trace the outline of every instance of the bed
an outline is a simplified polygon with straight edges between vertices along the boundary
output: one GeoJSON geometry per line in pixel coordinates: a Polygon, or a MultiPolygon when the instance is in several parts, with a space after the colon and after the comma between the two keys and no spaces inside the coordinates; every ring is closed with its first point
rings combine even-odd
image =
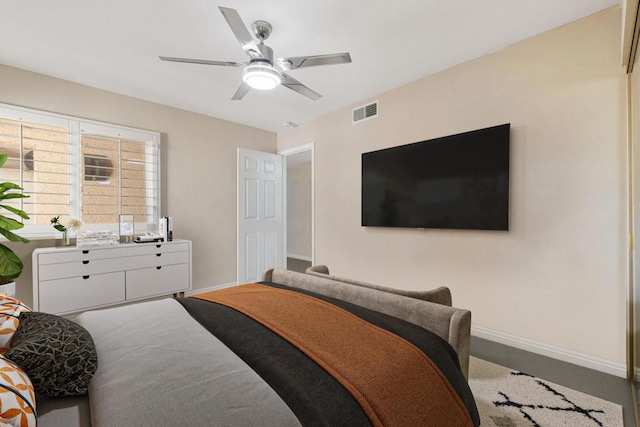
{"type": "Polygon", "coordinates": [[[82,313],[75,321],[91,334],[99,366],[88,384],[88,396],[62,397],[37,396],[38,426],[56,426],[184,426],[188,425],[225,426],[369,426],[373,425],[478,426],[479,418],[467,380],[471,314],[467,311],[398,294],[384,288],[368,288],[312,275],[274,269],[266,272],[262,283],[244,285],[188,298],[165,299],[82,313]]]}

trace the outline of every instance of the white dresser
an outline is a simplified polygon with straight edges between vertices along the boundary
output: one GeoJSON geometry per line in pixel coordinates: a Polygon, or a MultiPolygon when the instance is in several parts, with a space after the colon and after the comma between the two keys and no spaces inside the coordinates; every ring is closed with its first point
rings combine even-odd
{"type": "Polygon", "coordinates": [[[65,314],[137,300],[183,292],[192,289],[191,268],[191,241],[175,240],[171,242],[128,244],[105,247],[70,247],[40,248],[33,251],[33,310],[55,314],[65,314]]]}

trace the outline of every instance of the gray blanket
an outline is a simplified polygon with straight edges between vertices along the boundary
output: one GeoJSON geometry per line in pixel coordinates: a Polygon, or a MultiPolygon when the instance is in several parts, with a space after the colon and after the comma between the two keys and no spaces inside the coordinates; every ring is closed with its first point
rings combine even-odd
{"type": "Polygon", "coordinates": [[[172,298],[101,311],[85,312],[76,320],[91,333],[100,356],[98,370],[90,385],[89,394],[93,427],[118,426],[253,426],[257,425],[300,426],[297,418],[280,398],[257,374],[215,337],[201,326],[172,298]]]}

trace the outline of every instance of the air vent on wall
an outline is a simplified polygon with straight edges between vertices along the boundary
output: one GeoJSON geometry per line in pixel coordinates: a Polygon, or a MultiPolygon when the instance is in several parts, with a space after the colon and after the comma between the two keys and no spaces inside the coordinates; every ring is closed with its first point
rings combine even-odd
{"type": "Polygon", "coordinates": [[[353,123],[356,123],[368,119],[372,118],[377,117],[378,113],[378,102],[376,101],[367,105],[354,109],[352,119],[353,123]]]}

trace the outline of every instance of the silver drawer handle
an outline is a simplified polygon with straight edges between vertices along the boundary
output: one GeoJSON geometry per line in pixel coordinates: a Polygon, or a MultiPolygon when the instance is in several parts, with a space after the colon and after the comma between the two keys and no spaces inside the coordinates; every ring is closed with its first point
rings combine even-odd
{"type": "Polygon", "coordinates": [[[83,276],[81,277],[86,280],[87,278],[88,280],[90,276],[88,275],[83,276]]]}

